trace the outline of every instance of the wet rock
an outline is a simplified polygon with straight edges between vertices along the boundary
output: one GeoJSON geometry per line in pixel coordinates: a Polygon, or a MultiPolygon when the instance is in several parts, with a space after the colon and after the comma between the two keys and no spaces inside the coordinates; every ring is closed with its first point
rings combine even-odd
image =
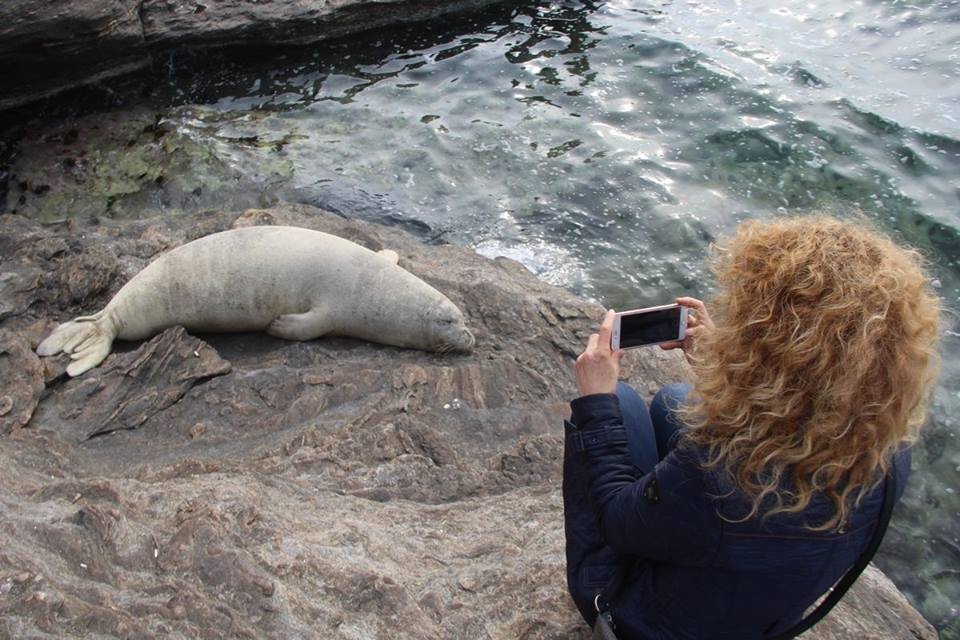
{"type": "MultiPolygon", "coordinates": [[[[44,273],[43,281],[0,324],[18,366],[0,366],[0,395],[35,403],[29,424],[0,439],[0,537],[0,585],[11,585],[0,597],[0,637],[109,636],[235,638],[586,638],[589,634],[566,594],[561,494],[562,422],[575,389],[570,365],[601,317],[601,309],[538,280],[514,261],[486,259],[463,247],[422,244],[399,230],[348,220],[304,205],[234,213],[217,211],[183,217],[41,225],[6,215],[4,273],[44,273]],[[94,312],[153,256],[201,235],[237,226],[268,223],[302,226],[340,235],[371,248],[397,250],[401,265],[440,289],[463,310],[478,340],[474,353],[440,355],[338,338],[289,343],[261,333],[193,336],[176,327],[141,343],[117,344],[104,364],[73,380],[57,374],[64,356],[41,363],[29,350],[58,320],[94,312]],[[74,261],[107,275],[63,279],[74,261]],[[29,384],[6,375],[25,368],[32,371],[29,384]]],[[[881,573],[870,569],[832,615],[806,635],[813,639],[937,637],[881,573]]],[[[642,349],[624,355],[623,375],[644,393],[685,376],[685,363],[675,352],[642,349]]]]}
{"type": "Polygon", "coordinates": [[[493,4],[497,0],[457,0],[441,2],[436,0],[388,0],[384,2],[366,2],[362,0],[343,0],[321,4],[311,3],[294,3],[266,0],[251,4],[242,0],[171,2],[164,0],[144,0],[142,9],[144,36],[151,50],[161,50],[173,47],[204,47],[264,43],[294,45],[311,44],[353,33],[406,23],[435,19],[448,14],[474,10],[493,4]]]}
{"type": "Polygon", "coordinates": [[[0,2],[0,110],[36,100],[55,91],[93,82],[139,69],[149,65],[139,10],[142,3],[138,0],[89,0],[67,3],[24,0],[0,2]]]}
{"type": "MultiPolygon", "coordinates": [[[[6,210],[34,219],[52,222],[72,217],[123,216],[151,210],[174,214],[186,209],[199,210],[211,208],[224,199],[223,189],[213,186],[239,181],[240,174],[226,166],[211,146],[202,144],[161,120],[158,114],[148,109],[135,109],[120,119],[114,114],[91,114],[29,132],[20,144],[31,152],[18,154],[12,162],[10,187],[6,196],[6,210]],[[46,185],[44,190],[37,190],[36,184],[46,185]]],[[[49,247],[44,252],[53,254],[55,247],[49,247]]],[[[155,239],[145,238],[145,245],[155,239]]],[[[69,252],[68,244],[61,249],[69,252]]]]}
{"type": "MultiPolygon", "coordinates": [[[[243,0],[86,0],[64,4],[42,0],[18,0],[0,3],[0,110],[20,106],[74,87],[96,83],[107,78],[126,75],[150,65],[153,59],[175,49],[221,48],[232,45],[256,46],[303,45],[395,24],[433,19],[450,13],[480,8],[497,0],[391,0],[387,1],[343,0],[322,3],[261,0],[254,2],[243,0]]],[[[43,193],[45,184],[37,182],[30,191],[43,193]]]]}

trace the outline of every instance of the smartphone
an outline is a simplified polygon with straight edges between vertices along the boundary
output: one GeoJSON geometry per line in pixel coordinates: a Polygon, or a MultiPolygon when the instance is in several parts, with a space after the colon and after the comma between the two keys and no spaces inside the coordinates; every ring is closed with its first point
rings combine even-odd
{"type": "Polygon", "coordinates": [[[678,304],[665,305],[616,313],[611,338],[611,350],[624,349],[683,339],[686,331],[688,309],[678,304]]]}

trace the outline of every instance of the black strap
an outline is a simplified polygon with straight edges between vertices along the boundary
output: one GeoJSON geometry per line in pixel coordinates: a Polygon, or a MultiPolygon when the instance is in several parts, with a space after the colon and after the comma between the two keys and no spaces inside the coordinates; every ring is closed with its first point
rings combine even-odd
{"type": "MultiPolygon", "coordinates": [[[[895,500],[896,480],[895,462],[891,461],[891,466],[884,480],[885,485],[884,496],[879,519],[871,540],[858,559],[837,583],[829,594],[814,611],[792,627],[768,640],[790,640],[803,633],[820,621],[841,599],[870,562],[879,547],[888,525],[895,500]]],[[[594,604],[599,615],[608,611],[610,602],[620,591],[634,563],[630,562],[619,565],[609,581],[595,597],[594,604]]]]}
{"type": "Polygon", "coordinates": [[[896,478],[895,462],[891,461],[891,466],[885,480],[885,492],[880,516],[872,538],[868,546],[864,550],[854,565],[849,569],[815,610],[791,628],[769,639],[770,640],[789,640],[798,636],[806,631],[826,616],[845,594],[869,563],[880,545],[888,525],[895,500],[896,478]]]}

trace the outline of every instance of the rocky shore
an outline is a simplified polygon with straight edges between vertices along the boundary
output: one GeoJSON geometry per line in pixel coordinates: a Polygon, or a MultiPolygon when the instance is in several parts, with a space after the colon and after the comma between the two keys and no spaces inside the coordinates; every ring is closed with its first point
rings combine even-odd
{"type": "MultiPolygon", "coordinates": [[[[0,499],[0,637],[184,638],[588,638],[565,589],[561,496],[562,418],[575,391],[569,367],[602,313],[599,307],[540,281],[512,260],[484,258],[463,247],[423,244],[400,230],[350,220],[303,205],[238,213],[214,212],[132,221],[90,219],[41,224],[18,215],[0,216],[0,499]],[[251,224],[289,224],[333,232],[376,250],[398,250],[401,265],[445,292],[465,313],[478,341],[474,353],[439,355],[338,338],[292,343],[257,334],[194,336],[173,328],[143,343],[119,344],[102,366],[72,380],[64,375],[65,359],[40,360],[32,350],[57,322],[100,309],[122,284],[160,253],[207,233],[251,224]]],[[[871,567],[831,615],[804,637],[823,639],[936,638],[936,633],[881,573],[871,567]]],[[[644,349],[625,357],[625,376],[644,393],[684,376],[684,363],[677,354],[644,349]]]]}
{"type": "Polygon", "coordinates": [[[324,0],[319,2],[300,0],[86,0],[66,3],[41,0],[10,0],[0,3],[0,111],[24,105],[64,91],[143,70],[172,50],[232,47],[273,47],[287,45],[306,45],[380,27],[427,20],[449,14],[479,9],[498,0],[324,0]]]}

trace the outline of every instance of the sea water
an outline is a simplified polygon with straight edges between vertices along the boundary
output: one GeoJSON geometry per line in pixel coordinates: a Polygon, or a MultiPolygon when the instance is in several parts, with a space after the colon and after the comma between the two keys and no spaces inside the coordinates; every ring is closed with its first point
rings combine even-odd
{"type": "Polygon", "coordinates": [[[310,203],[353,216],[405,227],[427,240],[465,244],[488,256],[510,256],[543,278],[610,307],[625,308],[664,303],[681,294],[710,295],[707,248],[743,220],[822,210],[843,217],[867,215],[901,242],[925,253],[947,310],[943,336],[944,367],[924,435],[914,454],[914,474],[876,561],[947,638],[960,638],[960,447],[956,411],[960,403],[960,177],[960,0],[826,0],[818,1],[714,0],[589,2],[572,0],[499,8],[463,21],[419,25],[310,49],[206,66],[177,55],[168,60],[169,77],[149,97],[166,105],[161,125],[204,149],[239,180],[212,190],[220,206],[266,203],[273,199],[310,203]]]}

